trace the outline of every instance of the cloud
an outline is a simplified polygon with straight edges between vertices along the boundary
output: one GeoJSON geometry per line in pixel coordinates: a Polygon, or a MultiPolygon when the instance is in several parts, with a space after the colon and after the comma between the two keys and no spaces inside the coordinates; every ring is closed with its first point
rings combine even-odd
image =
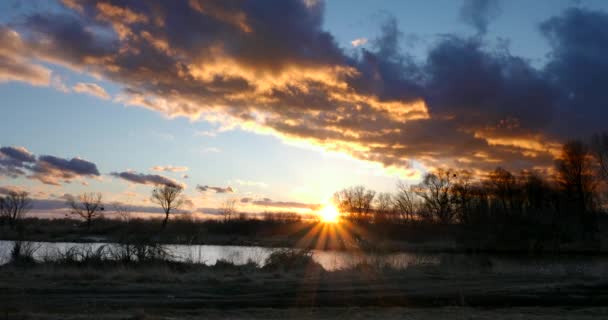
{"type": "Polygon", "coordinates": [[[75,179],[88,178],[99,176],[100,174],[95,163],[79,158],[66,159],[49,155],[42,155],[38,157],[24,147],[18,146],[0,147],[0,175],[8,176],[14,178],[27,175],[32,179],[36,179],[46,184],[59,185],[61,181],[68,183],[75,179]]]}
{"type": "Polygon", "coordinates": [[[268,187],[268,184],[267,184],[263,182],[253,181],[237,179],[236,178],[235,182],[240,185],[247,186],[257,187],[264,188],[268,187]]]}
{"type": "Polygon", "coordinates": [[[110,95],[105,91],[105,89],[98,85],[94,83],[86,83],[80,82],[75,85],[71,88],[76,92],[81,93],[85,93],[103,99],[109,99],[110,95]]]}
{"type": "Polygon", "coordinates": [[[200,136],[215,137],[217,136],[217,132],[213,131],[209,131],[208,130],[204,131],[197,131],[195,134],[195,136],[200,136]]]}
{"type": "Polygon", "coordinates": [[[0,166],[6,166],[23,167],[29,163],[34,163],[36,160],[36,156],[24,147],[18,146],[8,146],[6,147],[0,147],[0,166]]]}
{"type": "Polygon", "coordinates": [[[460,10],[460,18],[467,24],[476,29],[479,35],[483,35],[487,32],[487,28],[490,22],[500,14],[499,0],[465,0],[460,10]]]}
{"type": "Polygon", "coordinates": [[[48,86],[51,81],[51,70],[39,64],[32,62],[31,55],[28,53],[27,46],[22,40],[18,33],[4,26],[0,25],[0,42],[2,45],[0,48],[0,82],[16,81],[28,83],[37,86],[48,86]]]}
{"type": "Polygon", "coordinates": [[[368,39],[366,38],[358,38],[356,39],[351,41],[351,45],[354,47],[357,47],[365,45],[368,41],[368,39]]]}
{"type": "Polygon", "coordinates": [[[216,147],[207,147],[200,150],[204,153],[217,153],[221,152],[221,149],[220,149],[216,147]]]}
{"type": "Polygon", "coordinates": [[[201,192],[213,191],[216,193],[234,193],[235,191],[232,187],[228,186],[229,187],[217,187],[205,185],[197,185],[196,189],[201,192]]]}
{"type": "Polygon", "coordinates": [[[322,206],[319,204],[312,204],[297,202],[292,202],[274,201],[268,198],[264,198],[260,200],[255,200],[248,197],[239,199],[241,203],[248,203],[256,206],[260,206],[278,208],[304,209],[317,210],[322,206]]]}
{"type": "Polygon", "coordinates": [[[100,174],[95,163],[79,158],[66,159],[48,155],[41,155],[35,165],[31,169],[32,173],[31,177],[40,181],[46,184],[59,185],[61,180],[68,183],[75,179],[85,177],[95,177],[100,175],[100,174]]]}
{"type": "Polygon", "coordinates": [[[161,172],[184,172],[188,171],[188,167],[182,166],[176,166],[169,165],[165,166],[155,166],[151,168],[151,170],[161,172]]]}
{"type": "Polygon", "coordinates": [[[11,193],[16,192],[20,192],[24,191],[23,188],[16,186],[0,186],[0,195],[8,195],[11,193]]]}
{"type": "Polygon", "coordinates": [[[411,169],[413,159],[428,168],[447,165],[485,171],[500,165],[513,170],[551,165],[561,142],[575,135],[605,129],[606,108],[602,108],[603,84],[608,74],[606,59],[608,20],[605,13],[582,9],[570,9],[559,16],[548,19],[540,28],[553,47],[545,67],[535,68],[527,59],[513,55],[507,48],[491,47],[480,38],[499,9],[494,1],[467,1],[461,12],[462,18],[477,29],[479,34],[472,38],[451,34],[441,37],[430,49],[426,59],[415,59],[401,49],[402,34],[394,17],[381,26],[380,36],[352,52],[339,47],[331,34],[323,29],[323,2],[293,0],[207,3],[200,1],[151,1],[143,3],[85,0],[69,12],[32,12],[14,27],[22,47],[32,58],[93,74],[124,87],[116,100],[124,104],[145,107],[171,117],[184,116],[216,123],[225,130],[236,128],[277,136],[288,142],[303,142],[329,151],[344,153],[358,159],[380,163],[389,168],[411,169]]]}
{"type": "Polygon", "coordinates": [[[109,174],[112,176],[117,177],[135,184],[154,185],[169,185],[179,187],[183,189],[185,185],[171,178],[155,174],[147,174],[139,173],[131,171],[125,171],[121,172],[113,172],[109,174]]]}

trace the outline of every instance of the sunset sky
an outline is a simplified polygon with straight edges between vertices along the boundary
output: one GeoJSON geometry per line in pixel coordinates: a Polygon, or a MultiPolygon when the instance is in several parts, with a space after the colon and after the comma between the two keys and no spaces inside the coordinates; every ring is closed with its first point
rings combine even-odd
{"type": "Polygon", "coordinates": [[[233,1],[114,1],[108,0],[0,1],[0,192],[16,189],[28,190],[36,200],[36,211],[60,214],[67,193],[102,192],[106,203],[117,201],[134,206],[138,212],[158,212],[149,201],[151,190],[156,183],[173,182],[184,186],[190,212],[211,215],[225,198],[238,198],[241,211],[284,210],[307,210],[327,201],[339,188],[361,184],[378,191],[392,191],[399,179],[414,185],[427,170],[447,166],[482,172],[501,166],[513,170],[550,168],[562,142],[572,138],[584,138],[607,127],[608,111],[605,96],[608,73],[608,0],[492,1],[426,0],[414,1],[313,0],[233,1]]]}

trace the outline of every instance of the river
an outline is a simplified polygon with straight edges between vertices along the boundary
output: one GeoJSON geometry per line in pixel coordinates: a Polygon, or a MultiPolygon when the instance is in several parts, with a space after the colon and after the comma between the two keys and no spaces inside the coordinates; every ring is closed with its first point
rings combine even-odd
{"type": "MultiPolygon", "coordinates": [[[[375,266],[382,266],[386,265],[398,269],[405,269],[412,266],[422,265],[433,265],[452,266],[462,268],[484,265],[498,273],[561,274],[565,276],[573,274],[603,274],[608,272],[608,256],[576,256],[542,257],[478,255],[474,256],[462,254],[438,253],[419,253],[401,252],[381,254],[355,251],[334,251],[312,250],[312,258],[326,270],[331,271],[353,267],[358,264],[365,263],[375,266]]],[[[166,249],[174,260],[214,265],[218,260],[226,260],[238,265],[252,261],[261,265],[276,248],[243,246],[207,245],[165,245],[166,249]]],[[[39,260],[51,258],[74,247],[89,248],[93,250],[109,244],[103,243],[32,242],[33,246],[36,250],[33,257],[39,260]]],[[[13,246],[13,242],[0,240],[0,264],[8,263],[10,257],[10,252],[13,246]]]]}

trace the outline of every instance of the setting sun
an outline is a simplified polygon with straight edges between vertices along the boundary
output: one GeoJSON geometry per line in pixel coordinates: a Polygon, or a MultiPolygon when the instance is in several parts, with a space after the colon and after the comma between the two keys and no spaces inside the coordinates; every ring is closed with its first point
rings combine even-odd
{"type": "Polygon", "coordinates": [[[330,223],[334,223],[338,221],[339,217],[340,214],[338,209],[332,204],[326,204],[318,213],[322,222],[330,223]]]}

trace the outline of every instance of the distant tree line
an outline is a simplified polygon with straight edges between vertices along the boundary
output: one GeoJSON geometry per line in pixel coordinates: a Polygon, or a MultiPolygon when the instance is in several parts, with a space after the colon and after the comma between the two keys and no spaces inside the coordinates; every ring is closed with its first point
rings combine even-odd
{"type": "MultiPolygon", "coordinates": [[[[565,143],[552,169],[541,172],[528,169],[515,173],[499,167],[487,173],[475,174],[471,171],[446,168],[442,168],[426,173],[419,184],[413,185],[398,183],[394,193],[378,193],[363,186],[356,186],[343,189],[335,193],[333,199],[346,220],[360,225],[379,226],[393,225],[392,229],[413,231],[412,226],[458,226],[465,241],[479,241],[497,247],[510,242],[517,243],[528,242],[531,247],[553,245],[558,248],[560,243],[572,241],[596,241],[600,230],[600,220],[606,216],[608,195],[608,134],[597,134],[587,143],[578,140],[565,143]]],[[[302,214],[286,212],[278,213],[265,212],[254,218],[238,212],[236,199],[228,199],[219,207],[220,223],[225,224],[227,233],[236,225],[246,229],[245,223],[254,220],[271,224],[302,223],[302,214]]],[[[0,198],[0,221],[19,233],[23,234],[23,219],[32,206],[32,201],[26,191],[12,191],[0,198]]],[[[101,193],[85,193],[67,199],[70,214],[81,218],[89,231],[94,220],[101,217],[104,207],[101,193]]],[[[166,229],[170,217],[184,205],[183,189],[179,186],[167,184],[155,187],[151,195],[151,200],[162,208],[164,215],[161,226],[161,231],[166,229]]],[[[120,219],[128,223],[130,219],[130,210],[123,205],[115,204],[114,209],[120,219]]]]}
{"type": "Polygon", "coordinates": [[[559,242],[573,240],[594,240],[598,231],[598,216],[605,212],[608,181],[608,134],[595,135],[589,144],[579,141],[570,141],[563,145],[560,156],[550,174],[543,174],[528,169],[516,174],[500,167],[486,174],[474,175],[471,171],[442,168],[425,174],[420,184],[408,186],[400,182],[395,193],[379,193],[361,186],[346,188],[335,193],[334,200],[346,219],[356,223],[391,224],[405,224],[424,223],[464,226],[470,236],[485,237],[491,236],[504,241],[511,238],[549,240],[559,242]]]}

